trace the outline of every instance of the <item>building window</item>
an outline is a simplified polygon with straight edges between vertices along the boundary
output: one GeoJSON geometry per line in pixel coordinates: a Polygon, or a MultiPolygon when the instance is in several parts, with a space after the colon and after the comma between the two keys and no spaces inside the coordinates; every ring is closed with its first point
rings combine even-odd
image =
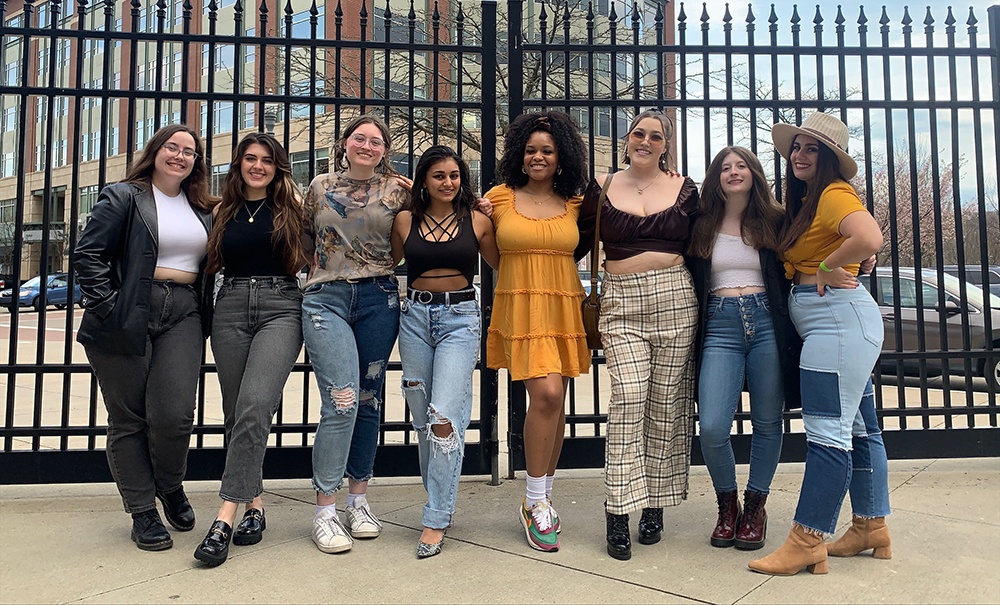
{"type": "Polygon", "coordinates": [[[222,188],[229,169],[229,164],[212,165],[211,186],[211,194],[215,196],[222,196],[222,188]]]}
{"type": "Polygon", "coordinates": [[[17,121],[17,115],[18,107],[14,106],[3,108],[3,113],[2,122],[3,132],[14,132],[16,129],[15,125],[17,121]]]}
{"type": "Polygon", "coordinates": [[[7,86],[17,86],[19,82],[19,77],[20,75],[17,62],[5,64],[5,72],[4,77],[7,86]]]}
{"type": "Polygon", "coordinates": [[[108,138],[106,155],[108,157],[119,154],[119,127],[116,126],[111,129],[108,134],[108,138]]]}
{"type": "Polygon", "coordinates": [[[2,157],[2,176],[3,178],[15,176],[15,152],[5,152],[2,157]]]}
{"type": "Polygon", "coordinates": [[[36,123],[41,124],[46,120],[47,114],[47,98],[43,97],[37,97],[36,100],[36,123]]]}
{"type": "Polygon", "coordinates": [[[309,185],[311,176],[325,173],[329,171],[329,149],[317,149],[315,152],[315,169],[310,175],[309,156],[309,151],[297,152],[290,154],[290,159],[292,166],[292,171],[293,179],[298,186],[304,189],[309,185]]]}
{"type": "Polygon", "coordinates": [[[46,165],[46,153],[45,144],[35,145],[35,171],[41,171],[45,169],[46,165]]]}
{"type": "MultiPolygon", "coordinates": [[[[306,10],[293,15],[291,29],[291,37],[296,38],[307,39],[311,38],[310,12],[306,10]]],[[[321,4],[316,6],[318,11],[317,20],[317,36],[323,37],[325,30],[325,5],[321,4]]]]}
{"type": "Polygon", "coordinates": [[[60,139],[55,141],[53,152],[53,167],[58,167],[65,166],[67,162],[68,141],[65,139],[60,139]]]}

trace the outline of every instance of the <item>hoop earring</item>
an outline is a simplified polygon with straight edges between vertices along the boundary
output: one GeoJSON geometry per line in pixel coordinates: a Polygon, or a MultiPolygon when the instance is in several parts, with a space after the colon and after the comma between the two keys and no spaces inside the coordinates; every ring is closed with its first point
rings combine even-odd
{"type": "Polygon", "coordinates": [[[425,187],[421,187],[420,194],[420,198],[423,202],[428,203],[429,203],[429,193],[427,188],[425,187]]]}
{"type": "Polygon", "coordinates": [[[523,165],[522,165],[521,169],[522,173],[526,175],[528,174],[526,170],[523,165]]]}
{"type": "Polygon", "coordinates": [[[560,175],[562,174],[562,170],[561,166],[559,167],[557,167],[556,174],[556,175],[560,175]]]}

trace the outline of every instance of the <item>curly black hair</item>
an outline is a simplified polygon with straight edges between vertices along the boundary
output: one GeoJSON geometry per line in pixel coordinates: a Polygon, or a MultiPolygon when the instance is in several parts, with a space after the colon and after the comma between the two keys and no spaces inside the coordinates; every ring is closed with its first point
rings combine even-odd
{"type": "Polygon", "coordinates": [[[503,154],[497,167],[497,175],[504,184],[512,188],[521,187],[527,184],[529,177],[523,172],[524,160],[524,151],[531,134],[537,131],[549,132],[554,140],[559,156],[560,171],[555,175],[553,187],[557,194],[567,198],[580,195],[587,183],[588,171],[588,152],[577,127],[570,116],[558,110],[523,114],[512,120],[507,130],[503,154]]]}

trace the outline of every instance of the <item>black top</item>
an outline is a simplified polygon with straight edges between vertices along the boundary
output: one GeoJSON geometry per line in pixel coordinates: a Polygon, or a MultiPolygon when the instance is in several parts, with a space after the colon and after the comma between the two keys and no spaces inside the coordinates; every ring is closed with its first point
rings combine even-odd
{"type": "MultiPolygon", "coordinates": [[[[601,213],[601,238],[607,260],[623,260],[647,251],[681,254],[685,251],[690,234],[691,216],[697,208],[699,197],[697,187],[691,177],[685,177],[675,204],[659,212],[644,217],[621,211],[612,204],[610,198],[606,196],[601,213]]],[[[602,189],[595,178],[585,192],[578,223],[581,233],[580,244],[575,255],[579,259],[592,249],[596,222],[597,204],[602,189]]]]}
{"type": "Polygon", "coordinates": [[[260,201],[248,201],[226,225],[222,241],[221,252],[224,268],[223,272],[226,277],[285,276],[289,275],[285,267],[283,255],[280,245],[277,249],[272,245],[273,211],[269,202],[258,208],[260,201]],[[249,221],[253,212],[253,222],[249,221]]]}
{"type": "Polygon", "coordinates": [[[472,226],[472,216],[466,216],[458,220],[457,234],[449,240],[443,241],[428,240],[421,235],[419,227],[420,220],[415,217],[411,221],[410,231],[404,243],[404,256],[406,260],[407,282],[411,284],[425,273],[434,269],[454,269],[456,273],[439,276],[426,276],[425,279],[463,275],[471,288],[476,270],[479,252],[479,243],[472,226]]]}

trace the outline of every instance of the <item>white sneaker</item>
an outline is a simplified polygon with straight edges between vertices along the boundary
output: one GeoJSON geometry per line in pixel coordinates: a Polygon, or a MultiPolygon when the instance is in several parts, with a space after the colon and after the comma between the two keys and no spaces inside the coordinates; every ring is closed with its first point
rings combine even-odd
{"type": "Polygon", "coordinates": [[[351,549],[353,544],[353,539],[348,535],[337,514],[331,516],[316,518],[313,525],[312,539],[320,551],[327,553],[337,553],[347,551],[351,549]]]}
{"type": "Polygon", "coordinates": [[[355,538],[374,538],[379,537],[382,525],[372,512],[365,498],[357,498],[355,501],[356,507],[349,506],[345,509],[351,536],[355,538]]]}

